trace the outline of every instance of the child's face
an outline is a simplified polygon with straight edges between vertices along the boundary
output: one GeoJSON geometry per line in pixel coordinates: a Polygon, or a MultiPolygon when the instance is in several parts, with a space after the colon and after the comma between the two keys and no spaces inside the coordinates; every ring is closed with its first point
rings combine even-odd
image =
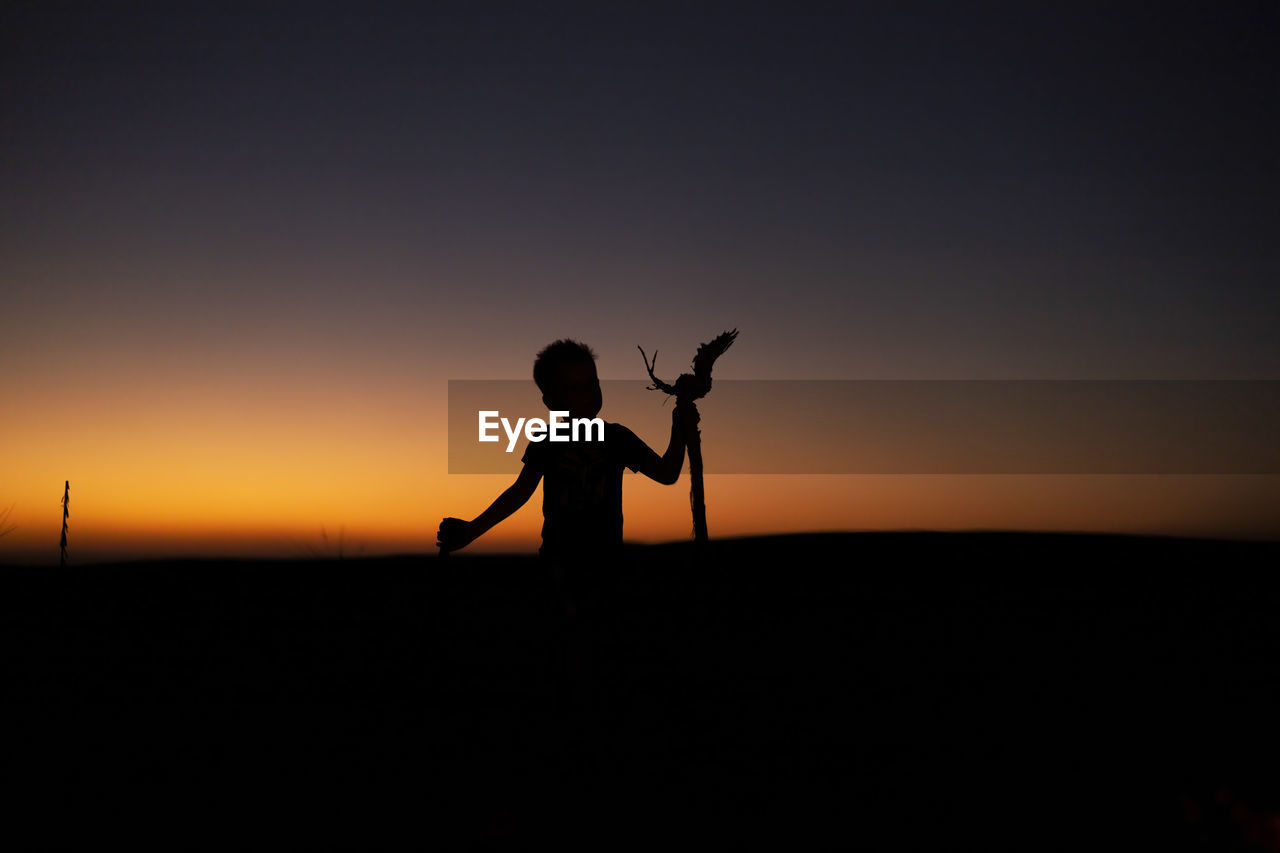
{"type": "Polygon", "coordinates": [[[568,411],[570,418],[595,418],[602,406],[602,393],[594,363],[584,362],[567,363],[560,368],[555,393],[543,395],[543,401],[549,410],[568,411]]]}

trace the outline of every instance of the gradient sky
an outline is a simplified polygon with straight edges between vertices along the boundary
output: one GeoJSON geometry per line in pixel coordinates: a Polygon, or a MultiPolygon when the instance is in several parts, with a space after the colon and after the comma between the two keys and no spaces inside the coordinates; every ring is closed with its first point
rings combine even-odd
{"type": "MultiPolygon", "coordinates": [[[[642,379],[637,343],[680,369],[698,342],[735,325],[742,336],[716,369],[724,378],[1280,379],[1280,275],[1280,8],[1274,3],[889,3],[869,4],[6,3],[0,19],[0,507],[14,506],[0,559],[55,559],[63,480],[72,480],[72,554],[308,553],[343,528],[347,552],[430,551],[440,516],[476,516],[505,485],[503,477],[446,475],[445,406],[447,379],[527,377],[537,349],[557,337],[576,336],[596,348],[602,378],[642,379]]],[[[710,477],[707,488],[712,535],[811,529],[1029,527],[1280,536],[1280,489],[1274,477],[736,477],[710,477]]],[[[628,479],[627,538],[650,541],[688,536],[686,484],[669,489],[628,479]]],[[[540,524],[540,495],[476,546],[534,549],[540,524]]],[[[712,453],[714,399],[707,400],[702,423],[712,453]]]]}

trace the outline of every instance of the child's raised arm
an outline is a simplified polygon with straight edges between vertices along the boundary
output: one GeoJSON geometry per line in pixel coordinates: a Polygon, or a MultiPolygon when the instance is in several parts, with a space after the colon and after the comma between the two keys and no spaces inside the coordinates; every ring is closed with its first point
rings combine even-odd
{"type": "Polygon", "coordinates": [[[494,500],[492,504],[480,515],[471,521],[450,517],[442,519],[436,542],[442,551],[446,553],[463,548],[523,506],[534,493],[542,475],[529,464],[525,464],[517,480],[494,500]]]}
{"type": "Polygon", "coordinates": [[[671,485],[677,482],[682,469],[686,448],[686,437],[692,431],[696,431],[699,418],[696,408],[691,404],[686,405],[678,403],[672,414],[672,426],[669,444],[664,455],[660,457],[650,449],[645,448],[648,452],[643,462],[636,470],[664,485],[671,485]]]}

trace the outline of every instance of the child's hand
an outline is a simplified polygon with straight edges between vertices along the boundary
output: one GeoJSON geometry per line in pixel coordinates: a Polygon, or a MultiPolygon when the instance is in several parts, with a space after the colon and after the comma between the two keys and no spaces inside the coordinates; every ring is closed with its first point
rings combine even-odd
{"type": "Polygon", "coordinates": [[[437,544],[443,553],[461,549],[474,540],[477,534],[472,523],[458,518],[449,517],[442,520],[437,536],[437,544]]]}
{"type": "Polygon", "coordinates": [[[691,402],[677,404],[673,410],[672,422],[674,426],[678,427],[686,439],[697,434],[697,428],[700,418],[696,405],[691,402]]]}

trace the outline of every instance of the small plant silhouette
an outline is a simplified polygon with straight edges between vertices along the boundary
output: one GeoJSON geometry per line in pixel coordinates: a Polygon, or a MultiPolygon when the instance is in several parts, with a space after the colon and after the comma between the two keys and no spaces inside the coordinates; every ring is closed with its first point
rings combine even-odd
{"type": "Polygon", "coordinates": [[[12,504],[0,512],[0,539],[12,532],[16,529],[16,525],[8,524],[8,520],[15,505],[12,504]]]}
{"type": "MultiPolygon", "coordinates": [[[[342,560],[344,555],[345,526],[341,526],[339,530],[336,542],[336,552],[337,559],[342,560]]],[[[329,549],[330,545],[325,527],[322,524],[321,531],[321,538],[325,549],[329,549]]]]}
{"type": "Polygon", "coordinates": [[[65,481],[64,494],[62,501],[63,515],[63,519],[60,546],[60,566],[65,567],[68,559],[67,542],[67,533],[69,513],[69,481],[65,481]]]}
{"type": "MultiPolygon", "coordinates": [[[[339,527],[336,537],[330,537],[326,525],[320,525],[320,539],[318,545],[311,542],[304,542],[294,539],[290,541],[300,554],[303,550],[312,559],[336,559],[342,561],[348,554],[348,545],[345,534],[345,524],[339,527]]],[[[365,552],[365,543],[357,541],[353,555],[358,556],[365,552]]]]}

